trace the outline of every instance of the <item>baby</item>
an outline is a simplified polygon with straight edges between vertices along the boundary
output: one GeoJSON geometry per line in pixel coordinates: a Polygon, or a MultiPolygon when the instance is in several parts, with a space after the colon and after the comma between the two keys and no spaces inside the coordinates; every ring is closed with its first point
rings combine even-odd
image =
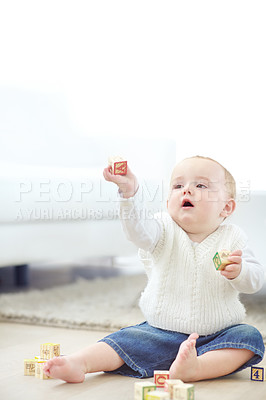
{"type": "Polygon", "coordinates": [[[196,156],[184,160],[176,165],[172,174],[166,213],[155,215],[153,219],[145,219],[140,217],[143,204],[138,197],[140,192],[137,179],[128,167],[126,176],[113,175],[108,168],[103,169],[105,179],[118,185],[121,198],[120,213],[122,224],[127,237],[140,248],[140,256],[143,260],[148,277],[148,283],[141,297],[140,306],[146,321],[140,324],[122,329],[103,338],[99,342],[69,356],[55,358],[47,362],[44,368],[45,374],[71,382],[83,382],[86,373],[102,371],[140,378],[152,377],[154,370],[170,370],[170,378],[182,379],[185,383],[223,376],[238,371],[261,361],[264,354],[264,346],[262,337],[258,330],[246,324],[241,324],[245,315],[245,310],[238,297],[239,293],[254,293],[262,287],[264,280],[264,269],[256,260],[248,246],[246,236],[237,226],[223,222],[235,211],[235,181],[229,172],[217,162],[209,158],[196,156]],[[212,261],[214,254],[221,249],[230,250],[230,264],[222,271],[216,271],[212,261]]]}

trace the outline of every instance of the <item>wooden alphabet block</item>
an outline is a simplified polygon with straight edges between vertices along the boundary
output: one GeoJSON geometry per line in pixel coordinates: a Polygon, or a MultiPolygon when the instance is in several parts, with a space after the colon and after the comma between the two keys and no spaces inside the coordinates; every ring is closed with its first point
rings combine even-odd
{"type": "Polygon", "coordinates": [[[165,392],[157,390],[155,391],[150,391],[147,395],[146,400],[160,400],[162,399],[166,400],[170,400],[170,396],[168,392],[165,392]]]}
{"type": "Polygon", "coordinates": [[[113,174],[116,175],[126,175],[127,173],[127,162],[123,157],[117,156],[111,156],[113,157],[109,157],[108,162],[109,167],[110,167],[113,174]]]}
{"type": "Polygon", "coordinates": [[[46,362],[46,360],[37,360],[35,367],[35,377],[41,379],[52,379],[44,373],[43,369],[44,365],[46,362]]]}
{"type": "Polygon", "coordinates": [[[48,360],[52,358],[56,357],[60,355],[60,344],[56,343],[45,343],[40,345],[40,358],[44,360],[48,360]]]}
{"type": "Polygon", "coordinates": [[[136,382],[135,385],[134,400],[145,400],[148,398],[146,397],[148,392],[156,390],[156,385],[152,382],[147,381],[145,382],[136,382]]]}
{"type": "Polygon", "coordinates": [[[213,262],[215,266],[216,270],[222,270],[228,265],[232,262],[228,261],[228,257],[230,256],[230,251],[224,250],[221,251],[216,253],[213,258],[213,262]]]}
{"type": "Polygon", "coordinates": [[[24,375],[27,376],[35,376],[35,365],[37,361],[36,359],[24,359],[24,375]]]}
{"type": "Polygon", "coordinates": [[[181,385],[175,385],[173,389],[173,399],[176,400],[194,400],[194,385],[190,384],[186,384],[184,383],[181,385]]]}
{"type": "Polygon", "coordinates": [[[164,390],[169,393],[170,397],[170,399],[173,399],[173,390],[175,385],[182,385],[184,384],[182,380],[176,379],[166,379],[164,383],[164,390]]]}
{"type": "Polygon", "coordinates": [[[266,366],[252,366],[251,369],[251,380],[256,381],[265,381],[266,379],[266,366]]]}
{"type": "Polygon", "coordinates": [[[164,386],[165,380],[169,379],[169,371],[163,370],[155,370],[154,373],[154,382],[157,388],[164,388],[164,386]]]}

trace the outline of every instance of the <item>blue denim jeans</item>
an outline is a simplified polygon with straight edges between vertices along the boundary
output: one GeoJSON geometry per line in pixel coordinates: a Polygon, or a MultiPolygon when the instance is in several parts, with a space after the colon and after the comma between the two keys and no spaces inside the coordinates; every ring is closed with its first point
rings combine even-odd
{"type": "MultiPolygon", "coordinates": [[[[187,339],[189,335],[171,331],[164,330],[150,326],[146,321],[140,324],[122,329],[103,338],[99,342],[104,342],[111,346],[125,362],[123,366],[111,372],[114,373],[137,378],[145,378],[152,377],[154,370],[168,370],[175,359],[182,342],[187,339]]],[[[236,372],[258,363],[262,360],[265,348],[261,334],[257,329],[249,325],[243,324],[239,324],[224,329],[213,334],[199,337],[196,343],[197,354],[201,355],[209,351],[226,348],[243,349],[251,350],[255,354],[251,359],[234,372],[236,372]]]]}

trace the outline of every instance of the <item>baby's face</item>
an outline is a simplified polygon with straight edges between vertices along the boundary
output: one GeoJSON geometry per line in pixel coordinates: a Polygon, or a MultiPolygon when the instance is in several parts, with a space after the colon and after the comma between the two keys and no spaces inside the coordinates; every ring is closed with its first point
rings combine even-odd
{"type": "Polygon", "coordinates": [[[216,230],[223,220],[232,213],[235,207],[234,199],[230,199],[225,187],[225,173],[222,167],[213,161],[199,158],[190,158],[183,161],[174,168],[171,181],[171,190],[170,197],[168,201],[168,211],[172,218],[181,228],[187,232],[190,237],[196,241],[200,241],[216,230]]]}

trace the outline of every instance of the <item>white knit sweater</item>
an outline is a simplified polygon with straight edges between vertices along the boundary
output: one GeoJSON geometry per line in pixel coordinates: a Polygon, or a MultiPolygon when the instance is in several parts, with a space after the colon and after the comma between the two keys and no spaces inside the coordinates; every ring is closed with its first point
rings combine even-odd
{"type": "Polygon", "coordinates": [[[139,253],[144,264],[148,275],[148,283],[140,299],[140,307],[149,324],[158,328],[186,333],[196,332],[200,335],[206,335],[211,334],[229,326],[242,322],[245,315],[245,310],[239,299],[239,292],[252,293],[260,289],[264,281],[264,269],[255,259],[252,253],[246,247],[247,238],[238,226],[224,224],[200,243],[193,243],[188,236],[172,219],[168,213],[161,213],[153,219],[142,218],[137,199],[122,199],[120,208],[122,224],[128,238],[141,248],[139,253]],[[223,248],[231,251],[243,249],[241,274],[233,280],[226,279],[215,269],[212,259],[215,253],[223,248]]]}

